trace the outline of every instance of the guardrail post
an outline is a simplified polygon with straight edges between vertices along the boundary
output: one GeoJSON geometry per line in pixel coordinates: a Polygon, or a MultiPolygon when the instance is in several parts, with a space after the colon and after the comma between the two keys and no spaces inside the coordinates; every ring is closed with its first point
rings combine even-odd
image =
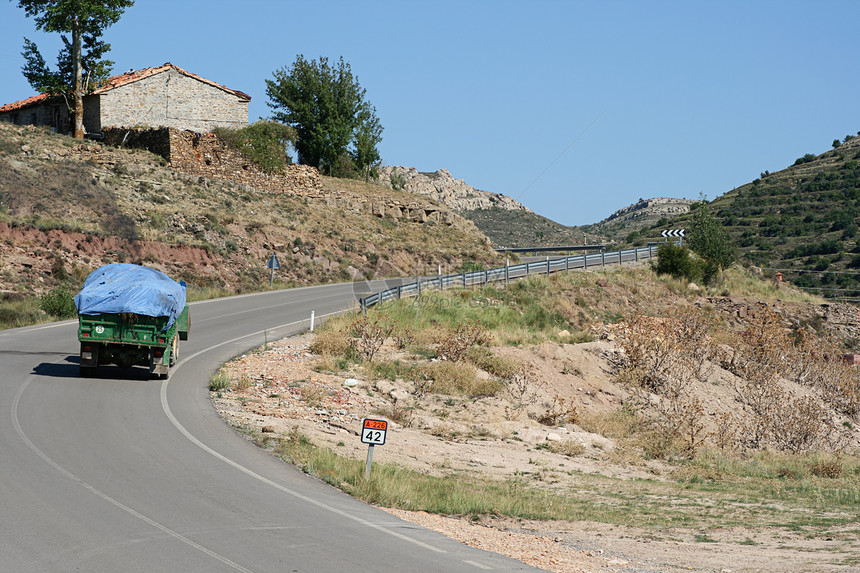
{"type": "Polygon", "coordinates": [[[546,258],[546,274],[549,275],[550,273],[550,259],[548,255],[546,258]]]}
{"type": "Polygon", "coordinates": [[[484,270],[484,285],[488,285],[489,281],[489,274],[488,270],[484,270]]]}
{"type": "Polygon", "coordinates": [[[601,251],[601,258],[602,266],[605,267],[605,251],[601,251]]]}
{"type": "Polygon", "coordinates": [[[634,246],[635,260],[637,263],[639,260],[639,255],[638,248],[634,246]]]}
{"type": "Polygon", "coordinates": [[[417,287],[417,297],[420,298],[421,296],[421,282],[420,278],[418,278],[416,283],[417,287]]]}
{"type": "Polygon", "coordinates": [[[616,253],[618,253],[618,262],[619,266],[622,266],[623,264],[622,251],[620,250],[616,253]]]}
{"type": "Polygon", "coordinates": [[[461,274],[462,278],[462,287],[465,289],[467,286],[466,274],[465,272],[461,274]]]}
{"type": "Polygon", "coordinates": [[[505,285],[507,288],[509,281],[509,259],[506,260],[505,273],[505,285]]]}
{"type": "Polygon", "coordinates": [[[360,299],[362,310],[363,316],[366,316],[367,314],[367,309],[365,297],[360,299]]]}
{"type": "Polygon", "coordinates": [[[402,297],[402,285],[398,285],[397,288],[397,295],[399,301],[402,297]]]}
{"type": "Polygon", "coordinates": [[[583,255],[583,269],[586,270],[587,270],[587,264],[588,266],[587,259],[588,254],[586,250],[583,255]]]}
{"type": "Polygon", "coordinates": [[[568,251],[568,254],[565,259],[565,270],[567,271],[571,270],[569,269],[570,255],[568,251]]]}

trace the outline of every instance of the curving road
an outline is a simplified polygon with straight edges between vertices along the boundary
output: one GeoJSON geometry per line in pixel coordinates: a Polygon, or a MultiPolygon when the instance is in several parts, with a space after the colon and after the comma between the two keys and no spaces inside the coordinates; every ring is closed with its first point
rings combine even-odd
{"type": "MultiPolygon", "coordinates": [[[[511,559],[473,549],[361,503],[279,461],[244,440],[222,422],[208,400],[209,375],[226,359],[264,342],[307,328],[311,309],[320,318],[356,303],[353,283],[241,296],[192,304],[192,329],[169,380],[147,380],[144,370],[101,367],[98,378],[78,378],[76,323],[72,321],[0,332],[0,571],[20,573],[73,572],[338,572],[345,571],[422,572],[537,571],[511,559]]],[[[386,288],[381,281],[364,288],[386,288]]]]}

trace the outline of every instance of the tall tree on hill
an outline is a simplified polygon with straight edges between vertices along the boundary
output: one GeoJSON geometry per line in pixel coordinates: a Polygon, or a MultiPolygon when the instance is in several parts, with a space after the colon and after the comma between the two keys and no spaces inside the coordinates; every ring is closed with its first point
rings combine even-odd
{"type": "Polygon", "coordinates": [[[365,110],[361,112],[360,122],[354,136],[353,147],[350,153],[356,168],[363,176],[366,183],[371,177],[376,178],[375,171],[381,161],[377,146],[381,141],[382,126],[375,114],[375,109],[368,105],[365,110]]]}
{"type": "Polygon", "coordinates": [[[40,92],[63,96],[74,119],[74,138],[83,139],[83,96],[97,85],[98,81],[109,76],[113,62],[101,58],[111,47],[100,39],[104,30],[118,21],[125,9],[134,4],[133,0],[18,0],[18,6],[25,10],[26,16],[34,18],[37,30],[60,33],[64,46],[58,56],[57,70],[51,70],[46,64],[35,43],[25,38],[23,55],[25,60],[22,72],[33,88],[40,92]]]}
{"type": "Polygon", "coordinates": [[[333,66],[326,57],[309,61],[300,54],[290,68],[283,68],[273,73],[273,79],[266,81],[269,107],[274,110],[273,119],[294,126],[298,135],[295,145],[300,163],[314,166],[330,175],[346,161],[351,161],[357,170],[369,173],[370,167],[380,158],[376,147],[381,140],[382,128],[372,106],[365,99],[366,90],[362,88],[352,73],[350,65],[341,58],[333,66]]]}

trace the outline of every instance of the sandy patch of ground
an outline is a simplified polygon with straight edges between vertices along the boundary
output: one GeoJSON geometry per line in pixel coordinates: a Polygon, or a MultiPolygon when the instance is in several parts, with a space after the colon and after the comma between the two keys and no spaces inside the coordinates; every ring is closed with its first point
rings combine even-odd
{"type": "MultiPolygon", "coordinates": [[[[313,371],[314,356],[309,352],[310,334],[271,343],[267,352],[250,352],[224,367],[245,389],[212,394],[215,407],[230,424],[248,426],[276,436],[297,429],[318,445],[330,448],[342,456],[364,460],[368,449],[359,439],[360,421],[366,417],[400,418],[400,422],[391,422],[386,445],[375,448],[374,462],[393,462],[431,475],[478,474],[499,479],[518,477],[550,489],[570,489],[587,474],[624,478],[662,479],[672,469],[656,460],[629,466],[612,462],[613,441],[573,425],[543,426],[529,416],[529,408],[545,409],[562,399],[593,411],[617,408],[626,392],[611,381],[611,343],[604,341],[578,345],[547,343],[532,349],[494,349],[529,362],[543,381],[530,406],[514,406],[511,397],[468,399],[429,395],[417,399],[410,383],[385,381],[369,382],[313,371]],[[581,453],[572,457],[548,451],[548,444],[580,444],[581,453]]],[[[811,538],[781,529],[727,529],[716,531],[665,530],[660,532],[589,522],[545,522],[483,517],[480,522],[416,512],[386,509],[399,517],[438,531],[467,544],[512,556],[532,565],[554,572],[643,572],[712,571],[716,572],[829,571],[860,571],[860,567],[835,563],[853,563],[860,553],[860,542],[846,542],[850,532],[835,532],[832,539],[811,538]]]]}

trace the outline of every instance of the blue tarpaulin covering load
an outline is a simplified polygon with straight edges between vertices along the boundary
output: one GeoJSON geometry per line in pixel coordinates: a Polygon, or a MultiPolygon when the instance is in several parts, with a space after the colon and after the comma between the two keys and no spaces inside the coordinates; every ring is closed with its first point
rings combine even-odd
{"type": "Polygon", "coordinates": [[[186,288],[184,282],[176,282],[161,272],[151,268],[131,264],[117,263],[103,266],[92,272],[85,281],[81,290],[75,297],[74,301],[79,314],[92,315],[124,313],[132,313],[154,317],[168,317],[167,329],[171,326],[186,305],[186,288]]]}

